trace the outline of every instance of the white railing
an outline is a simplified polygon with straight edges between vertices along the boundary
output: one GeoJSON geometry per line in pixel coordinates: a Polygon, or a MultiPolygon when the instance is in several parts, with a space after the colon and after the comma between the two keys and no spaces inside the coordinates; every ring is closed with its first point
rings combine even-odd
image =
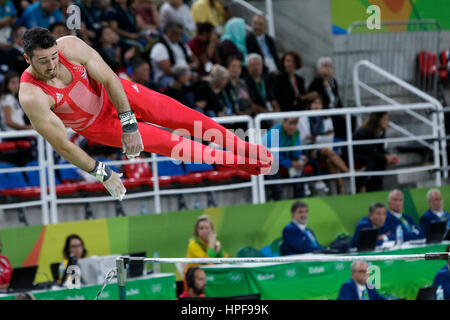
{"type": "MultiPolygon", "coordinates": [[[[77,168],[72,164],[55,164],[53,156],[54,148],[33,130],[25,131],[0,132],[0,138],[25,137],[33,136],[38,137],[38,144],[39,166],[5,169],[0,169],[0,173],[13,172],[22,172],[40,169],[41,200],[37,201],[29,201],[0,205],[0,209],[11,209],[38,206],[42,206],[42,224],[45,225],[51,223],[55,224],[59,222],[57,206],[63,204],[89,203],[100,202],[110,202],[114,200],[109,196],[73,198],[58,198],[56,191],[56,187],[55,170],[70,168],[77,168]],[[45,173],[45,168],[48,168],[48,181],[49,187],[47,192],[45,173]]],[[[172,159],[167,157],[156,157],[156,154],[152,154],[151,157],[143,159],[112,161],[108,162],[109,165],[117,165],[146,162],[151,163],[153,176],[153,190],[149,191],[126,194],[124,200],[134,199],[148,197],[154,197],[155,213],[161,213],[161,196],[210,192],[240,189],[247,188],[251,188],[252,202],[255,204],[259,202],[257,190],[257,179],[254,175],[249,182],[244,182],[204,187],[179,188],[167,189],[161,190],[159,186],[159,178],[157,162],[166,161],[172,161],[172,159]]],[[[223,124],[230,123],[245,123],[252,133],[254,126],[252,117],[242,115],[243,116],[231,116],[227,117],[213,118],[216,122],[223,124]]],[[[250,142],[254,142],[256,138],[250,134],[249,138],[250,142]]],[[[73,132],[70,128],[67,132],[73,132]]]]}
{"type": "MultiPolygon", "coordinates": [[[[256,131],[261,130],[261,122],[265,120],[276,120],[290,118],[317,116],[326,116],[345,115],[346,125],[347,140],[343,142],[334,142],[286,147],[273,147],[269,149],[273,152],[279,152],[297,150],[304,150],[319,149],[325,147],[337,147],[347,146],[347,150],[349,173],[343,173],[329,174],[304,177],[266,180],[264,175],[258,176],[259,197],[262,204],[266,201],[265,185],[286,184],[324,180],[329,180],[339,178],[350,178],[350,187],[352,195],[356,193],[356,183],[355,178],[362,176],[383,176],[430,171],[435,171],[435,182],[437,186],[441,185],[440,163],[439,156],[439,124],[436,113],[432,112],[432,121],[424,121],[423,123],[429,126],[432,131],[430,134],[411,136],[366,140],[360,140],[354,141],[351,125],[351,116],[376,112],[395,112],[417,110],[427,110],[436,111],[436,106],[431,103],[416,103],[393,106],[385,105],[381,106],[334,109],[270,113],[258,114],[255,118],[256,131]],[[434,148],[434,165],[392,169],[394,170],[369,171],[355,172],[353,146],[386,143],[406,142],[413,141],[424,141],[427,140],[433,140],[434,148]]],[[[263,143],[261,136],[258,136],[260,140],[256,143],[263,143]]]]}

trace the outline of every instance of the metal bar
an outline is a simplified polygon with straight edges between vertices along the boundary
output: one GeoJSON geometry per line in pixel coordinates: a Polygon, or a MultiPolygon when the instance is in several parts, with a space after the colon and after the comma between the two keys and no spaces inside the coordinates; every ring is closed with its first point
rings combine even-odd
{"type": "Polygon", "coordinates": [[[155,212],[159,214],[161,213],[160,189],[159,186],[159,175],[157,163],[156,161],[157,157],[155,153],[152,153],[151,158],[152,160],[153,184],[155,200],[154,202],[155,208],[155,212]]]}
{"type": "Polygon", "coordinates": [[[49,143],[46,143],[46,148],[47,162],[49,182],[49,191],[50,211],[51,223],[53,224],[57,224],[58,220],[57,205],[55,200],[57,199],[55,185],[55,171],[53,167],[54,165],[53,149],[49,143]]]}
{"type": "Polygon", "coordinates": [[[117,277],[118,281],[119,297],[120,300],[126,300],[126,295],[127,297],[126,290],[127,272],[126,268],[126,264],[125,260],[128,260],[128,258],[119,257],[116,259],[117,277]]]}
{"type": "MultiPolygon", "coordinates": [[[[29,207],[40,206],[41,206],[41,210],[43,210],[42,207],[47,207],[47,203],[42,200],[35,200],[37,201],[18,202],[20,203],[4,204],[0,205],[0,210],[12,209],[29,207]]],[[[48,207],[47,209],[47,213],[42,212],[42,224],[45,225],[49,224],[48,219],[48,207]]]]}
{"type": "Polygon", "coordinates": [[[37,136],[38,150],[39,175],[41,189],[41,196],[42,224],[47,226],[50,222],[49,210],[48,205],[47,185],[46,172],[46,167],[44,138],[41,136],[37,136]]]}
{"type": "Polygon", "coordinates": [[[227,258],[145,258],[129,257],[129,263],[133,263],[142,264],[146,262],[167,263],[275,263],[279,262],[283,263],[302,262],[348,262],[364,260],[365,261],[398,261],[441,260],[449,261],[449,253],[443,252],[434,253],[395,255],[375,255],[357,256],[359,255],[349,256],[335,255],[331,256],[327,255],[309,256],[259,257],[227,258]]]}

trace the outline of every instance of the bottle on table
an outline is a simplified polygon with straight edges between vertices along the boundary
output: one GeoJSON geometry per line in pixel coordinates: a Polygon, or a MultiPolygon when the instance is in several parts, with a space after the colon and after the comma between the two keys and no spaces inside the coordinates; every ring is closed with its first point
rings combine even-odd
{"type": "MultiPolygon", "coordinates": [[[[158,262],[153,262],[153,273],[156,274],[161,272],[160,265],[160,263],[158,262]]],[[[155,258],[159,258],[158,252],[154,252],[154,253],[153,257],[155,258]]]]}
{"type": "Polygon", "coordinates": [[[398,245],[402,245],[404,241],[403,236],[403,230],[401,225],[400,224],[397,226],[396,233],[396,244],[398,245]]]}
{"type": "Polygon", "coordinates": [[[441,285],[439,285],[436,291],[436,300],[444,300],[444,293],[443,289],[441,285]]]}

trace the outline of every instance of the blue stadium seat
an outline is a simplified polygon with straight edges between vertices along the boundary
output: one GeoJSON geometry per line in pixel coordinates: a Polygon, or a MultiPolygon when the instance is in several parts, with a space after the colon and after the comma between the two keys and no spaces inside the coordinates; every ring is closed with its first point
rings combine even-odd
{"type": "MultiPolygon", "coordinates": [[[[76,168],[67,168],[65,169],[59,169],[59,175],[61,180],[64,181],[68,181],[81,180],[83,179],[81,175],[78,172],[76,168]]],[[[65,161],[61,161],[60,164],[66,164],[70,162],[65,161]]]]}
{"type": "Polygon", "coordinates": [[[214,168],[212,165],[203,163],[189,163],[191,164],[184,163],[184,166],[187,173],[194,172],[202,172],[214,170],[214,168]]]}
{"type": "MultiPolygon", "coordinates": [[[[0,190],[3,189],[22,188],[27,186],[24,176],[22,172],[13,172],[11,173],[1,173],[0,176],[0,190]]],[[[18,167],[14,165],[9,163],[0,163],[0,169],[16,168],[18,167]]]]}
{"type": "MultiPolygon", "coordinates": [[[[34,171],[27,171],[26,173],[28,181],[28,186],[40,186],[39,173],[38,169],[34,171]]],[[[38,166],[38,162],[36,161],[32,161],[28,163],[25,165],[28,167],[38,166]]],[[[55,185],[57,185],[61,184],[56,174],[55,177],[55,185]]],[[[46,170],[47,184],[48,186],[48,170],[46,170]]]]}
{"type": "MultiPolygon", "coordinates": [[[[184,175],[187,173],[186,172],[182,166],[174,163],[171,160],[167,161],[157,162],[158,170],[158,175],[161,176],[175,176],[184,175]]],[[[162,156],[157,156],[160,157],[162,156]]]]}

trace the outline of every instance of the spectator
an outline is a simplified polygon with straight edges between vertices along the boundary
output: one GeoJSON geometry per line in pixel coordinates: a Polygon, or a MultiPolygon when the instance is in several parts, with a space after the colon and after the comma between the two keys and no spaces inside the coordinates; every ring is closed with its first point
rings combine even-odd
{"type": "Polygon", "coordinates": [[[92,40],[96,37],[96,33],[102,26],[102,12],[101,8],[96,1],[90,0],[77,0],[73,3],[80,8],[81,18],[82,23],[84,23],[84,28],[85,28],[89,38],[92,40]]]}
{"type": "Polygon", "coordinates": [[[24,117],[24,113],[21,107],[18,98],[19,84],[19,75],[14,71],[9,71],[5,76],[5,81],[1,93],[0,99],[1,123],[5,131],[21,130],[32,129],[32,126],[25,124],[24,117]]]}
{"type": "MultiPolygon", "coordinates": [[[[439,287],[437,286],[442,286],[444,293],[444,299],[446,300],[450,300],[450,267],[448,263],[447,263],[438,271],[434,278],[433,282],[433,286],[439,287]]],[[[446,251],[446,252],[450,252],[450,246],[447,246],[446,251]]]]}
{"type": "Polygon", "coordinates": [[[264,72],[277,73],[280,69],[280,64],[277,50],[274,39],[266,33],[267,25],[267,21],[263,15],[254,15],[252,19],[252,32],[248,33],[246,40],[246,46],[248,53],[257,53],[262,57],[264,66],[264,72]]]}
{"type": "Polygon", "coordinates": [[[76,261],[87,256],[87,251],[85,247],[84,243],[80,236],[74,234],[70,234],[66,239],[65,244],[63,250],[63,254],[64,260],[60,264],[59,270],[60,274],[60,279],[64,279],[64,274],[69,264],[76,264],[76,261]]]}
{"type": "Polygon", "coordinates": [[[191,10],[192,16],[196,24],[197,23],[201,23],[208,22],[216,27],[220,27],[224,23],[225,19],[225,11],[221,0],[196,0],[193,4],[191,10]]]}
{"type": "Polygon", "coordinates": [[[144,30],[147,30],[147,32],[152,33],[156,35],[158,33],[158,29],[160,25],[160,20],[157,8],[153,0],[134,0],[131,5],[136,13],[137,24],[144,30]]]}
{"type": "Polygon", "coordinates": [[[255,113],[272,112],[280,112],[280,107],[278,103],[273,95],[271,88],[271,84],[267,76],[263,74],[263,65],[261,55],[254,53],[247,55],[246,63],[248,74],[246,82],[253,105],[255,113]]]}
{"type": "MultiPolygon", "coordinates": [[[[322,97],[324,109],[342,108],[342,101],[339,95],[339,90],[337,80],[333,77],[334,72],[332,60],[330,57],[320,57],[317,62],[317,69],[318,75],[312,82],[308,88],[308,92],[317,92],[322,97]]],[[[332,116],[335,132],[335,136],[343,140],[346,140],[346,130],[345,115],[332,116]]]]}
{"type": "Polygon", "coordinates": [[[180,298],[204,298],[206,294],[204,294],[206,286],[206,276],[204,271],[198,267],[195,266],[188,269],[185,276],[187,287],[179,297],[180,298]]]}
{"type": "Polygon", "coordinates": [[[16,21],[17,17],[17,12],[15,7],[13,1],[9,0],[2,0],[0,3],[0,50],[5,49],[9,49],[11,46],[10,40],[12,29],[16,21]]]}
{"type": "Polygon", "coordinates": [[[274,92],[275,98],[279,104],[281,111],[293,111],[304,110],[307,106],[307,100],[312,100],[319,95],[315,92],[306,93],[305,82],[301,76],[296,74],[296,71],[302,67],[302,60],[300,55],[296,52],[291,51],[284,54],[281,59],[281,71],[279,75],[277,75],[274,87],[274,92]]]}
{"type": "Polygon", "coordinates": [[[233,105],[235,113],[239,115],[252,115],[252,104],[246,83],[241,77],[242,69],[242,61],[237,57],[230,57],[227,64],[227,68],[230,76],[230,80],[225,88],[225,92],[233,105]]]}
{"type": "Polygon", "coordinates": [[[403,213],[404,205],[404,197],[402,191],[395,189],[389,193],[388,200],[388,209],[386,219],[386,226],[392,234],[396,234],[396,230],[398,225],[402,226],[403,233],[403,237],[404,241],[420,239],[424,238],[422,231],[415,223],[411,216],[403,213]]]}
{"type": "Polygon", "coordinates": [[[242,55],[243,58],[242,61],[245,61],[247,56],[246,39],[246,31],[245,20],[242,18],[234,17],[227,21],[225,25],[225,30],[221,38],[221,42],[228,40],[232,42],[242,55]]]}
{"type": "Polygon", "coordinates": [[[132,70],[133,75],[131,80],[136,83],[140,84],[149,88],[155,91],[158,91],[158,86],[150,80],[150,72],[151,72],[149,63],[147,61],[138,58],[133,60],[131,64],[132,70]]]}
{"type": "Polygon", "coordinates": [[[30,5],[23,13],[20,20],[20,25],[24,26],[28,29],[38,26],[49,29],[50,25],[56,22],[64,22],[64,18],[62,13],[60,9],[60,5],[59,1],[55,0],[41,0],[30,5]]]}
{"type": "Polygon", "coordinates": [[[201,112],[211,117],[230,115],[234,113],[233,105],[223,97],[223,91],[229,80],[229,71],[220,65],[214,65],[209,75],[205,81],[199,85],[195,92],[195,102],[197,107],[200,108],[201,112]]]}
{"type": "Polygon", "coordinates": [[[172,71],[174,80],[170,85],[164,92],[164,94],[180,102],[186,106],[196,109],[195,106],[195,98],[190,85],[189,84],[191,76],[191,70],[186,66],[175,66],[172,71]]]}
{"type": "Polygon", "coordinates": [[[320,246],[314,233],[310,228],[306,226],[308,218],[308,204],[298,201],[292,205],[291,209],[292,221],[288,225],[284,227],[282,234],[283,241],[281,247],[281,255],[287,255],[300,254],[305,253],[321,251],[325,249],[324,247],[320,246]]]}
{"type": "Polygon", "coordinates": [[[429,227],[431,223],[439,221],[447,221],[447,229],[450,229],[450,213],[445,211],[443,205],[443,201],[441,193],[439,189],[430,189],[427,193],[426,197],[428,202],[429,209],[422,215],[419,222],[423,232],[426,236],[429,227]]]}
{"type": "Polygon", "coordinates": [[[378,202],[372,204],[369,208],[369,216],[364,218],[360,219],[357,225],[355,230],[354,235],[352,242],[352,247],[357,247],[359,239],[359,234],[362,229],[378,228],[378,236],[377,245],[382,245],[386,241],[391,241],[395,240],[396,235],[389,230],[386,224],[386,209],[385,204],[378,202]]]}
{"type": "MultiPolygon", "coordinates": [[[[242,53],[231,40],[227,39],[224,40],[219,42],[217,46],[218,55],[220,62],[221,65],[226,66],[226,64],[229,58],[234,56],[239,58],[242,62],[244,64],[243,54],[242,53]]],[[[243,75],[246,75],[246,69],[244,69],[243,75]]],[[[246,65],[246,61],[245,59],[245,63],[246,65]]]]}
{"type": "Polygon", "coordinates": [[[379,294],[373,286],[374,285],[368,285],[367,282],[369,277],[368,266],[367,262],[361,261],[354,261],[351,265],[351,279],[346,282],[341,286],[338,298],[337,300],[387,300],[383,296],[379,294]]]}
{"type": "MultiPolygon", "coordinates": [[[[379,171],[386,170],[387,166],[398,163],[399,159],[396,154],[390,154],[385,150],[383,142],[378,144],[360,145],[354,147],[355,161],[360,166],[359,170],[364,171],[379,171]]],[[[353,139],[357,140],[384,139],[389,122],[388,113],[386,112],[380,112],[378,113],[371,113],[368,120],[354,133],[353,139]]],[[[374,191],[381,190],[383,182],[381,176],[366,176],[357,178],[357,187],[360,192],[374,191]]]]}
{"type": "Polygon", "coordinates": [[[189,47],[197,58],[199,63],[198,65],[197,72],[202,76],[206,75],[210,72],[213,65],[219,63],[219,59],[217,47],[218,43],[218,38],[213,25],[209,23],[202,23],[197,25],[197,35],[187,43],[189,47]]]}
{"type": "MultiPolygon", "coordinates": [[[[302,116],[299,120],[299,124],[298,128],[300,133],[300,140],[302,145],[327,143],[334,141],[333,134],[334,130],[332,121],[329,117],[317,116],[302,116]]],[[[310,161],[307,162],[314,167],[316,176],[320,174],[320,162],[326,163],[329,172],[333,174],[349,171],[348,167],[338,154],[331,148],[324,147],[320,149],[310,150],[304,151],[310,161]]],[[[322,98],[318,95],[310,104],[309,110],[322,110],[322,98]]],[[[339,178],[335,180],[336,182],[339,195],[340,194],[345,194],[342,178],[339,178]]],[[[326,186],[323,182],[318,184],[314,187],[317,189],[327,190],[326,186]]]]}
{"type": "MultiPolygon", "coordinates": [[[[161,28],[163,29],[170,23],[178,23],[183,26],[184,34],[190,38],[192,38],[195,33],[196,26],[191,14],[190,8],[180,0],[168,0],[162,4],[159,15],[161,20],[161,28]]],[[[197,30],[197,34],[200,35],[200,30],[197,30]]]]}
{"type": "Polygon", "coordinates": [[[12,268],[11,264],[6,256],[2,255],[3,244],[2,243],[1,238],[0,241],[0,289],[7,289],[9,286],[10,281],[12,273],[12,268]]]}
{"type": "Polygon", "coordinates": [[[71,35],[71,34],[65,23],[61,22],[54,22],[49,28],[50,31],[53,35],[55,39],[57,39],[61,37],[71,35]]]}
{"type": "MultiPolygon", "coordinates": [[[[197,218],[194,228],[194,238],[189,241],[186,258],[204,258],[209,257],[213,258],[218,257],[228,257],[228,255],[222,247],[221,243],[217,240],[217,236],[212,222],[208,215],[202,215],[197,218]]],[[[188,264],[187,269],[201,264],[190,263],[192,264],[188,264]]]]}
{"type": "Polygon", "coordinates": [[[33,294],[29,293],[19,293],[15,298],[14,300],[36,300],[35,296],[33,294]]]}
{"type": "MultiPolygon", "coordinates": [[[[275,147],[287,147],[300,146],[300,142],[299,133],[297,128],[298,122],[298,118],[284,118],[281,124],[275,125],[271,128],[263,138],[263,142],[268,148],[275,147]]],[[[286,175],[291,178],[300,177],[303,173],[304,166],[309,159],[303,155],[301,149],[287,152],[286,151],[274,153],[274,161],[277,161],[279,165],[279,170],[274,174],[268,176],[268,179],[279,179],[286,175]]],[[[269,188],[273,200],[277,201],[282,199],[282,187],[278,184],[271,184],[269,188]]],[[[304,183],[294,183],[294,198],[300,198],[304,196],[304,183]]]]}
{"type": "Polygon", "coordinates": [[[172,68],[179,65],[190,66],[192,70],[196,68],[195,58],[190,48],[181,42],[182,32],[182,25],[175,23],[169,23],[164,30],[164,34],[162,34],[158,43],[154,45],[150,53],[150,57],[152,65],[152,69],[154,74],[154,82],[158,83],[161,87],[166,87],[173,81],[173,77],[171,73],[172,68]]]}
{"type": "Polygon", "coordinates": [[[29,66],[25,60],[23,56],[24,51],[23,46],[22,38],[23,34],[26,30],[26,28],[21,26],[17,26],[13,28],[11,35],[13,41],[12,46],[8,49],[0,50],[0,61],[8,66],[9,70],[13,70],[21,74],[22,74],[25,69],[29,66]]]}
{"type": "Polygon", "coordinates": [[[119,36],[110,26],[105,26],[100,29],[98,33],[99,45],[98,51],[100,55],[113,71],[117,72],[119,68],[122,64],[122,48],[119,42],[119,36]]]}

